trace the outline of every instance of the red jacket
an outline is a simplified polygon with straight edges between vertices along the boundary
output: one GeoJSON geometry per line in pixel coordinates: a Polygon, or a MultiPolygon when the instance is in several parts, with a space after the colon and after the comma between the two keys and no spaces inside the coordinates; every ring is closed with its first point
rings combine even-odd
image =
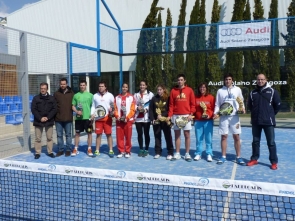
{"type": "Polygon", "coordinates": [[[209,94],[205,96],[199,96],[195,98],[196,111],[194,115],[195,116],[194,120],[205,120],[212,119],[213,115],[214,115],[215,99],[211,94],[209,94]],[[207,119],[205,119],[201,118],[202,114],[203,114],[203,110],[200,105],[200,101],[201,103],[202,101],[206,104],[207,108],[206,114],[207,114],[209,118],[207,119]]]}
{"type": "Polygon", "coordinates": [[[195,97],[192,88],[186,86],[182,88],[181,89],[177,87],[173,88],[170,93],[169,108],[168,116],[170,117],[173,115],[178,115],[193,114],[195,111],[195,97]]]}

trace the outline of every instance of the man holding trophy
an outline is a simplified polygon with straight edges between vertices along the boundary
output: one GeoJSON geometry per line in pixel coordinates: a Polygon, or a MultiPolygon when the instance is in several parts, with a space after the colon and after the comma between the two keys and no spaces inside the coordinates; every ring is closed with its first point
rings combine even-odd
{"type": "Polygon", "coordinates": [[[91,116],[90,115],[91,107],[93,98],[92,94],[86,91],[87,84],[86,80],[81,80],[79,84],[80,90],[79,92],[75,94],[72,100],[72,110],[76,113],[75,126],[75,132],[76,130],[75,139],[75,146],[71,156],[75,156],[79,153],[78,148],[80,137],[80,133],[84,131],[85,130],[88,135],[88,141],[87,139],[88,147],[88,155],[91,155],[92,153],[91,147],[92,143],[92,122],[89,120],[91,116]]]}
{"type": "MultiPolygon", "coordinates": [[[[114,98],[113,94],[112,94],[107,91],[107,87],[105,82],[100,82],[98,86],[98,92],[94,95],[91,110],[91,119],[96,121],[95,122],[95,132],[97,136],[96,139],[96,149],[94,153],[96,156],[100,155],[99,149],[100,149],[102,133],[104,132],[106,134],[108,146],[109,146],[109,155],[110,157],[114,157],[113,145],[112,132],[112,118],[114,110],[114,98]]],[[[91,153],[90,156],[92,156],[91,153]]]]}
{"type": "Polygon", "coordinates": [[[192,159],[189,153],[190,149],[190,131],[192,128],[191,122],[193,118],[193,115],[195,111],[195,96],[193,90],[189,87],[185,85],[186,81],[184,73],[177,76],[177,83],[178,85],[171,90],[169,101],[169,105],[168,120],[172,119],[172,123],[174,123],[175,141],[176,152],[172,160],[181,159],[180,150],[180,145],[181,141],[180,137],[181,133],[182,128],[184,132],[185,142],[185,146],[186,152],[184,158],[186,161],[190,162],[192,159]]]}
{"type": "Polygon", "coordinates": [[[221,147],[222,155],[216,164],[222,164],[226,162],[227,137],[229,132],[233,134],[234,145],[236,152],[236,162],[241,165],[246,164],[241,157],[241,147],[240,138],[239,134],[241,134],[241,126],[238,114],[244,114],[245,110],[243,102],[243,97],[241,89],[233,84],[233,76],[230,74],[226,74],[224,77],[224,86],[217,91],[215,106],[213,119],[216,119],[220,117],[219,126],[219,133],[221,136],[221,147]]]}

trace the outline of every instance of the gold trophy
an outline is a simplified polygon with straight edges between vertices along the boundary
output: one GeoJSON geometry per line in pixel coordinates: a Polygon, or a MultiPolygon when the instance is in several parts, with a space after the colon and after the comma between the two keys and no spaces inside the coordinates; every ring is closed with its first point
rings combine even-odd
{"type": "Polygon", "coordinates": [[[244,114],[244,107],[243,100],[239,97],[237,97],[236,100],[238,103],[239,107],[237,113],[240,114],[244,114]]]}
{"type": "MultiPolygon", "coordinates": [[[[156,106],[157,106],[156,111],[156,112],[158,115],[162,115],[162,111],[166,110],[165,109],[166,102],[162,102],[160,99],[160,102],[155,102],[156,106]]],[[[172,122],[169,120],[168,122],[167,117],[165,117],[161,116],[159,119],[155,120],[155,124],[159,124],[161,120],[162,122],[166,121],[167,125],[171,127],[173,126],[172,122]]]]}
{"type": "Polygon", "coordinates": [[[207,108],[206,104],[202,101],[201,100],[200,105],[203,110],[203,113],[201,117],[204,119],[207,119],[208,118],[208,114],[205,112],[207,112],[207,108]]]}

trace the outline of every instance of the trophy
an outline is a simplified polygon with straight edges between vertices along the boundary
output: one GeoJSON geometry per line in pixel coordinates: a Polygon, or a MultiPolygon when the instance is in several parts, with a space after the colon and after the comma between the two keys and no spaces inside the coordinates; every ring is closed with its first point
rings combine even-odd
{"type": "Polygon", "coordinates": [[[139,98],[138,106],[141,106],[143,108],[139,110],[140,113],[144,113],[145,111],[144,107],[145,103],[143,99],[141,98],[139,98]]]}
{"type": "Polygon", "coordinates": [[[237,113],[239,114],[243,114],[244,112],[244,107],[243,100],[239,97],[237,97],[236,100],[238,103],[239,107],[237,113]]]}
{"type": "MultiPolygon", "coordinates": [[[[81,111],[82,112],[83,111],[83,107],[81,103],[79,102],[76,107],[77,111],[81,111]]],[[[77,114],[77,117],[81,117],[82,116],[77,114]]]]}
{"type": "Polygon", "coordinates": [[[207,119],[208,118],[208,114],[206,113],[207,111],[207,107],[205,103],[206,102],[201,101],[200,104],[201,108],[203,109],[203,113],[201,117],[204,119],[207,119]]]}
{"type": "Polygon", "coordinates": [[[126,116],[126,111],[127,113],[126,108],[125,106],[121,106],[121,110],[123,114],[121,115],[120,120],[121,121],[125,122],[126,116]]]}
{"type": "Polygon", "coordinates": [[[114,113],[115,107],[114,106],[114,102],[110,102],[110,108],[112,109],[109,114],[111,117],[114,117],[114,113]]]}
{"type": "MultiPolygon", "coordinates": [[[[158,115],[162,115],[162,111],[163,111],[166,104],[166,102],[162,102],[161,99],[159,103],[157,102],[155,102],[156,106],[157,106],[156,111],[156,112],[158,115]]],[[[159,124],[161,120],[162,121],[166,121],[167,125],[171,127],[173,126],[172,122],[169,120],[168,122],[167,117],[165,117],[161,116],[160,119],[155,120],[155,124],[159,124]]]]}
{"type": "Polygon", "coordinates": [[[104,118],[106,116],[106,112],[105,108],[101,105],[98,105],[95,110],[94,115],[94,116],[96,120],[104,118]]]}
{"type": "MultiPolygon", "coordinates": [[[[178,128],[179,127],[181,129],[185,127],[189,121],[188,118],[188,116],[177,116],[175,120],[175,122],[178,128]]],[[[194,118],[194,116],[191,117],[194,118]]]]}

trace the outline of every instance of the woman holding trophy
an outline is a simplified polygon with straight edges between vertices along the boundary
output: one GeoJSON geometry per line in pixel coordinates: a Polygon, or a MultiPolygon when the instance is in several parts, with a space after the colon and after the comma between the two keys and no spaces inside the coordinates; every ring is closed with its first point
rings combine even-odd
{"type": "Polygon", "coordinates": [[[209,92],[207,83],[201,83],[198,87],[197,93],[195,98],[196,104],[195,120],[194,127],[195,125],[196,146],[196,150],[194,160],[198,161],[202,158],[203,144],[203,139],[205,138],[206,149],[207,161],[212,163],[212,155],[213,157],[212,148],[213,125],[213,119],[215,103],[215,98],[209,92]]]}
{"type": "Polygon", "coordinates": [[[132,95],[128,92],[129,86],[127,83],[123,83],[122,86],[122,93],[115,97],[114,108],[115,108],[114,115],[116,119],[116,133],[117,145],[119,153],[117,156],[119,158],[123,157],[125,155],[126,158],[130,158],[131,154],[131,150],[132,124],[134,119],[135,109],[135,101],[133,95],[132,95]]]}
{"type": "Polygon", "coordinates": [[[145,157],[149,154],[148,150],[150,142],[150,134],[149,136],[150,127],[149,110],[149,104],[154,95],[153,93],[147,90],[147,86],[148,86],[146,81],[142,80],[141,82],[140,80],[140,88],[138,92],[134,94],[135,101],[136,105],[135,124],[138,135],[138,142],[140,150],[139,151],[138,156],[141,157],[145,157]],[[143,133],[144,135],[145,144],[145,148],[144,150],[143,143],[143,133]]]}
{"type": "Polygon", "coordinates": [[[152,123],[155,139],[155,154],[154,158],[157,159],[161,156],[162,152],[161,141],[161,131],[163,131],[166,142],[167,150],[168,151],[167,160],[171,160],[172,159],[174,150],[173,149],[173,145],[171,133],[171,129],[172,123],[167,119],[168,115],[169,101],[169,95],[168,91],[165,86],[161,84],[157,86],[157,95],[154,96],[151,101],[149,107],[149,117],[152,123]]]}

